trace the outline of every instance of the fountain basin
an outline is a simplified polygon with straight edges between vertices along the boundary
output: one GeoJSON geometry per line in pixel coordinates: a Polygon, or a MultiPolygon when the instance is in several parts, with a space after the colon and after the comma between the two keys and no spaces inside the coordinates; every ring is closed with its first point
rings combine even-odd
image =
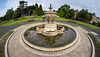
{"type": "MultiPolygon", "coordinates": [[[[45,37],[43,35],[41,36],[41,35],[38,35],[36,34],[36,31],[32,32],[31,30],[30,33],[34,33],[27,36],[30,36],[30,37],[27,37],[25,36],[26,31],[28,31],[29,29],[32,29],[32,27],[28,28],[23,32],[22,37],[23,40],[29,46],[38,50],[41,50],[41,51],[50,51],[50,52],[53,52],[53,51],[60,51],[60,50],[63,50],[66,49],[70,47],[75,44],[78,38],[78,34],[77,31],[75,29],[71,27],[65,26],[69,28],[68,31],[73,31],[75,34],[74,34],[75,36],[72,35],[72,33],[66,34],[63,35],[63,37],[60,36],[55,36],[55,37],[45,37]],[[68,34],[70,37],[74,37],[74,38],[68,38],[66,37],[68,34]],[[32,39],[34,39],[33,41],[32,39]],[[43,39],[45,39],[44,41],[43,39]],[[70,30],[70,29],[72,29],[70,30]],[[59,39],[61,39],[59,40],[59,39]],[[34,35],[33,34],[34,34],[34,35]],[[31,35],[31,36],[30,35],[31,35]],[[32,35],[33,35],[33,36],[32,35]],[[55,40],[56,39],[56,40],[55,40]],[[65,41],[64,41],[65,40],[65,41]],[[46,45],[47,44],[47,45],[46,45]]],[[[68,33],[66,30],[65,33],[68,33]]]]}

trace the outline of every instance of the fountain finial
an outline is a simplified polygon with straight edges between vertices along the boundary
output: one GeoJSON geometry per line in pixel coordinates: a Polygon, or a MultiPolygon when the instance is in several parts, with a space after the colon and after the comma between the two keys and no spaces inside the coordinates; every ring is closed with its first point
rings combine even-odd
{"type": "Polygon", "coordinates": [[[52,10],[52,5],[50,3],[50,7],[49,8],[51,12],[52,10]]]}
{"type": "Polygon", "coordinates": [[[50,7],[52,7],[52,5],[50,3],[50,7]]]}

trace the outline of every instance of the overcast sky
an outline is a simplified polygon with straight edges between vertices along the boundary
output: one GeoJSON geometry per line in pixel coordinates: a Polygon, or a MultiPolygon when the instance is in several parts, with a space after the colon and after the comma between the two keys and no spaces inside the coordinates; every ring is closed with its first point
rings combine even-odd
{"type": "MultiPolygon", "coordinates": [[[[25,0],[23,1],[28,1],[28,5],[32,5],[36,3],[41,4],[42,4],[43,10],[48,10],[49,5],[52,4],[54,10],[55,9],[56,10],[61,6],[65,4],[67,4],[71,6],[71,8],[78,9],[79,10],[84,9],[88,9],[88,11],[92,13],[95,12],[97,16],[100,16],[100,0],[25,0]]],[[[19,5],[19,1],[21,0],[0,0],[0,16],[4,16],[7,10],[8,9],[14,8],[13,9],[15,10],[19,5]]]]}

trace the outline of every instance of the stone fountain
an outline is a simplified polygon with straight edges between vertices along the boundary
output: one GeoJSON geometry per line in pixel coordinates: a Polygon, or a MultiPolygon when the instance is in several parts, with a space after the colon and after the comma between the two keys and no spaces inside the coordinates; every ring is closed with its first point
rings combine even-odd
{"type": "Polygon", "coordinates": [[[57,23],[55,22],[54,21],[57,16],[55,11],[54,13],[52,10],[52,8],[51,3],[49,9],[51,9],[47,12],[45,12],[45,17],[47,20],[47,21],[44,25],[38,26],[37,26],[36,30],[38,31],[35,33],[40,34],[41,34],[45,36],[55,36],[59,34],[63,34],[65,29],[64,28],[63,26],[55,24],[57,23]]]}

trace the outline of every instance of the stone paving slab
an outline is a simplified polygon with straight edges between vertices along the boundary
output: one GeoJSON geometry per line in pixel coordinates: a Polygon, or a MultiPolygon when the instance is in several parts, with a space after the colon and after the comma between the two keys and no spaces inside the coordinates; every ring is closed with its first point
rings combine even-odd
{"type": "MultiPolygon", "coordinates": [[[[23,25],[15,29],[16,31],[16,32],[11,38],[8,45],[8,51],[9,57],[90,57],[91,53],[91,46],[90,42],[88,38],[85,34],[84,32],[88,32],[87,31],[79,27],[74,27],[80,35],[80,39],[81,38],[79,43],[77,47],[73,50],[69,52],[67,51],[65,51],[69,53],[67,53],[62,55],[56,56],[48,56],[38,55],[38,53],[36,54],[34,53],[35,51],[31,49],[31,48],[27,46],[27,50],[25,46],[23,46],[23,44],[21,42],[21,34],[25,28],[32,26],[37,25],[36,23],[32,23],[34,24],[23,25]]],[[[42,23],[38,23],[38,26],[40,24],[42,23]]]]}

